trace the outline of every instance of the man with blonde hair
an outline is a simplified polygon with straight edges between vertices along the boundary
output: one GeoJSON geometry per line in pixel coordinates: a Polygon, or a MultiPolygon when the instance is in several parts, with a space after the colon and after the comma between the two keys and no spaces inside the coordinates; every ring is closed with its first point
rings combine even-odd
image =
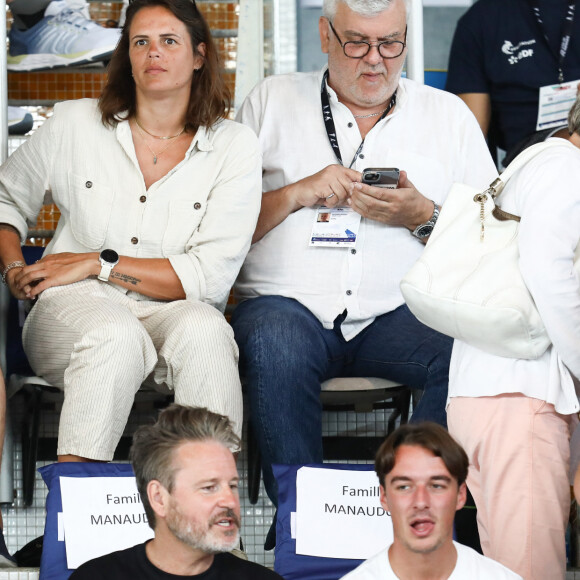
{"type": "Polygon", "coordinates": [[[205,580],[280,580],[279,575],[257,564],[239,558],[230,553],[239,543],[240,515],[238,484],[239,479],[232,450],[238,450],[240,442],[228,418],[205,409],[173,405],[162,411],[155,425],[140,427],[135,434],[130,455],[142,501],[150,526],[155,532],[154,540],[95,559],[83,565],[70,577],[74,580],[125,580],[132,577],[141,580],[166,580],[171,577],[198,578],[205,580]]]}

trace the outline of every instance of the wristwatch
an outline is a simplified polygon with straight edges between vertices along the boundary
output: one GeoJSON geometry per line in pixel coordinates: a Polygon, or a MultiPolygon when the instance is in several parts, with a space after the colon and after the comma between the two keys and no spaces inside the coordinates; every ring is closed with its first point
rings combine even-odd
{"type": "Polygon", "coordinates": [[[435,202],[431,200],[434,206],[434,210],[432,215],[430,219],[426,222],[422,224],[418,225],[411,234],[421,240],[428,238],[431,234],[434,228],[440,213],[440,207],[435,202]]]}
{"type": "Polygon", "coordinates": [[[105,249],[100,252],[99,261],[101,265],[101,270],[98,276],[99,280],[106,282],[108,281],[112,270],[119,261],[119,256],[117,252],[113,250],[109,249],[105,249]]]}

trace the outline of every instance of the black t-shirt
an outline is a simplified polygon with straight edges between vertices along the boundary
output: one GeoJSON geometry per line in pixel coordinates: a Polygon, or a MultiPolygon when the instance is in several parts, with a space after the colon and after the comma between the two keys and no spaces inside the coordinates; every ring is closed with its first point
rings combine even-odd
{"type": "Polygon", "coordinates": [[[138,544],[137,546],[100,557],[92,560],[82,565],[70,576],[71,580],[181,580],[188,578],[199,580],[280,580],[281,576],[274,572],[255,563],[243,560],[229,553],[217,554],[210,568],[202,574],[191,576],[185,576],[169,574],[155,567],[147,558],[144,544],[138,544]]]}
{"type": "MultiPolygon", "coordinates": [[[[486,93],[490,95],[492,106],[492,126],[496,128],[496,144],[507,151],[522,139],[535,132],[538,112],[539,88],[546,85],[552,85],[558,83],[558,57],[568,0],[539,0],[540,11],[550,43],[548,44],[532,11],[532,3],[528,0],[478,0],[459,20],[451,48],[446,90],[455,93],[486,93]]],[[[580,0],[576,1],[576,11],[571,38],[562,68],[565,82],[580,79],[580,0]]]]}

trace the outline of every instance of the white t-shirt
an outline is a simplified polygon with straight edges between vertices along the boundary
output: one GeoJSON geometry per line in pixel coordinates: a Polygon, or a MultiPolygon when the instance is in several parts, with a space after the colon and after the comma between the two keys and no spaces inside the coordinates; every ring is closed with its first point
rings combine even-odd
{"type": "MultiPolygon", "coordinates": [[[[475,550],[453,541],[457,551],[457,563],[448,580],[522,580],[522,578],[499,563],[478,553],[475,550]]],[[[344,577],[343,580],[405,580],[398,578],[392,570],[389,562],[387,549],[380,552],[363,563],[344,577]]]]}

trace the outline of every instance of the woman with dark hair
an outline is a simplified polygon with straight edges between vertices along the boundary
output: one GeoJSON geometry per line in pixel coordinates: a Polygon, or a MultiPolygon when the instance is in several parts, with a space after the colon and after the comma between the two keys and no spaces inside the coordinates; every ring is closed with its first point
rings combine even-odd
{"type": "Polygon", "coordinates": [[[144,383],[164,392],[174,392],[176,403],[205,407],[231,418],[239,435],[241,429],[242,401],[237,365],[237,349],[232,332],[222,314],[231,287],[249,247],[257,219],[261,195],[261,163],[256,136],[246,127],[225,119],[230,99],[219,73],[217,54],[206,23],[191,0],[135,0],[128,8],[122,36],[112,58],[108,83],[99,101],[85,99],[57,104],[53,115],[0,169],[0,263],[3,279],[15,297],[35,301],[24,328],[24,345],[34,371],[65,391],[59,431],[58,455],[60,461],[111,460],[126,423],[136,391],[144,383]],[[55,234],[40,262],[25,266],[20,247],[45,200],[45,191],[62,212],[55,234]]]}

